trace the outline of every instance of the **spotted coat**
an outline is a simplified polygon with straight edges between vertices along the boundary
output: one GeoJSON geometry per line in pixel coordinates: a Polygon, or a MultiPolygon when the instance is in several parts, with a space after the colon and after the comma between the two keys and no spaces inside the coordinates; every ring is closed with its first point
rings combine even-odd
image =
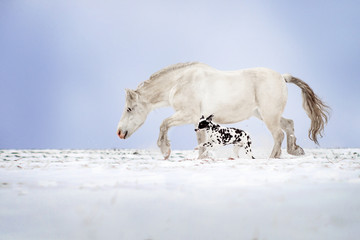
{"type": "Polygon", "coordinates": [[[234,152],[237,158],[239,155],[239,148],[244,147],[247,155],[252,158],[254,158],[252,154],[251,147],[252,142],[250,137],[248,133],[242,130],[235,128],[223,127],[213,122],[212,123],[212,119],[213,115],[210,115],[207,119],[203,115],[198,123],[198,127],[194,131],[205,130],[207,139],[207,141],[198,145],[201,147],[205,147],[206,149],[204,153],[207,153],[208,149],[217,146],[223,146],[233,144],[234,146],[234,152]]]}

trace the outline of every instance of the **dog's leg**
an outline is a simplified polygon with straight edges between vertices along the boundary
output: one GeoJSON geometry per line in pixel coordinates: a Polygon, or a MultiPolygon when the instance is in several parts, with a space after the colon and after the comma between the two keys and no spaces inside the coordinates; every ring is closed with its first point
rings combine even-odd
{"type": "Polygon", "coordinates": [[[246,152],[246,156],[247,155],[253,159],[256,159],[253,156],[252,152],[251,147],[252,142],[249,135],[246,133],[245,132],[244,139],[245,140],[244,147],[246,152]]]}
{"type": "Polygon", "coordinates": [[[239,158],[239,151],[241,147],[241,144],[236,143],[235,145],[234,143],[233,149],[233,153],[234,151],[235,158],[239,158]]]}
{"type": "Polygon", "coordinates": [[[202,153],[199,152],[199,154],[198,159],[202,159],[207,158],[209,149],[210,148],[214,147],[212,146],[214,145],[210,142],[206,142],[204,143],[199,145],[198,147],[204,149],[202,153]]]}

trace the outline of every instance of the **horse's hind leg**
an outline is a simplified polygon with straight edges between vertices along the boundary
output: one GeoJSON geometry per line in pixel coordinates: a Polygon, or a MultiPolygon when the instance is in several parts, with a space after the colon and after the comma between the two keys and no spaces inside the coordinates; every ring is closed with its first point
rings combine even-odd
{"type": "Polygon", "coordinates": [[[294,132],[294,124],[293,120],[284,118],[282,117],[280,121],[280,125],[282,129],[286,132],[287,138],[287,151],[289,154],[296,155],[296,156],[303,155],[305,154],[303,149],[299,146],[296,143],[296,138],[294,132]]]}
{"type": "Polygon", "coordinates": [[[280,158],[281,152],[281,145],[284,138],[284,134],[281,129],[279,125],[274,125],[276,126],[268,126],[269,129],[272,135],[274,140],[274,144],[272,152],[270,156],[270,158],[280,158]]]}
{"type": "Polygon", "coordinates": [[[281,154],[281,145],[284,138],[284,134],[280,126],[280,118],[278,117],[274,117],[266,116],[262,115],[263,120],[270,131],[272,135],[274,140],[274,144],[270,158],[279,158],[281,154]]]}
{"type": "Polygon", "coordinates": [[[280,119],[278,116],[274,116],[263,113],[258,109],[254,112],[254,116],[258,118],[264,122],[271,133],[273,137],[274,141],[274,144],[272,152],[270,156],[270,158],[279,158],[281,154],[281,146],[284,136],[284,134],[281,129],[280,124],[280,119]]]}

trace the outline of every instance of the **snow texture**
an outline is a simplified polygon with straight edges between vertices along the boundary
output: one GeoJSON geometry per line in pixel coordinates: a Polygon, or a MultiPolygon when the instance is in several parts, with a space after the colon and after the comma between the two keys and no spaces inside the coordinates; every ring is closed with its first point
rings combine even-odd
{"type": "Polygon", "coordinates": [[[116,150],[0,150],[0,240],[35,239],[138,239],[142,240],[175,239],[244,239],[248,240],[277,239],[327,239],[359,239],[360,233],[360,149],[305,149],[307,155],[299,157],[287,155],[283,149],[282,159],[266,159],[267,153],[254,149],[256,160],[244,158],[231,160],[226,156],[226,149],[222,149],[211,159],[196,160],[196,151],[174,151],[169,160],[163,160],[158,150],[116,150]]]}

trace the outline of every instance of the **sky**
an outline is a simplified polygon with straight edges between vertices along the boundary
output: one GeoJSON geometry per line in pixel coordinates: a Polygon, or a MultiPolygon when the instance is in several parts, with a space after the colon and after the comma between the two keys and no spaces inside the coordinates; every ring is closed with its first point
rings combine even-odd
{"type": "MultiPolygon", "coordinates": [[[[301,147],[346,148],[359,147],[360,121],[359,103],[360,49],[360,1],[281,1],[241,1],[193,1],[119,1],[27,0],[0,1],[0,149],[26,149],[65,148],[78,149],[129,148],[155,148],[161,122],[174,112],[171,108],[158,109],[150,113],[144,125],[127,140],[120,140],[115,133],[125,104],[125,88],[135,89],[141,82],[147,80],[151,74],[169,65],[181,62],[199,61],[221,70],[234,70],[253,67],[269,67],[281,73],[290,73],[308,83],[319,97],[332,107],[331,117],[319,147],[307,138],[310,121],[303,109],[300,89],[293,85],[288,85],[289,95],[284,117],[294,119],[297,142],[301,147]]],[[[234,125],[251,133],[255,146],[272,147],[272,137],[262,121],[253,118],[234,125]]],[[[192,149],[197,145],[193,125],[171,128],[169,135],[173,149],[192,149]]]]}

